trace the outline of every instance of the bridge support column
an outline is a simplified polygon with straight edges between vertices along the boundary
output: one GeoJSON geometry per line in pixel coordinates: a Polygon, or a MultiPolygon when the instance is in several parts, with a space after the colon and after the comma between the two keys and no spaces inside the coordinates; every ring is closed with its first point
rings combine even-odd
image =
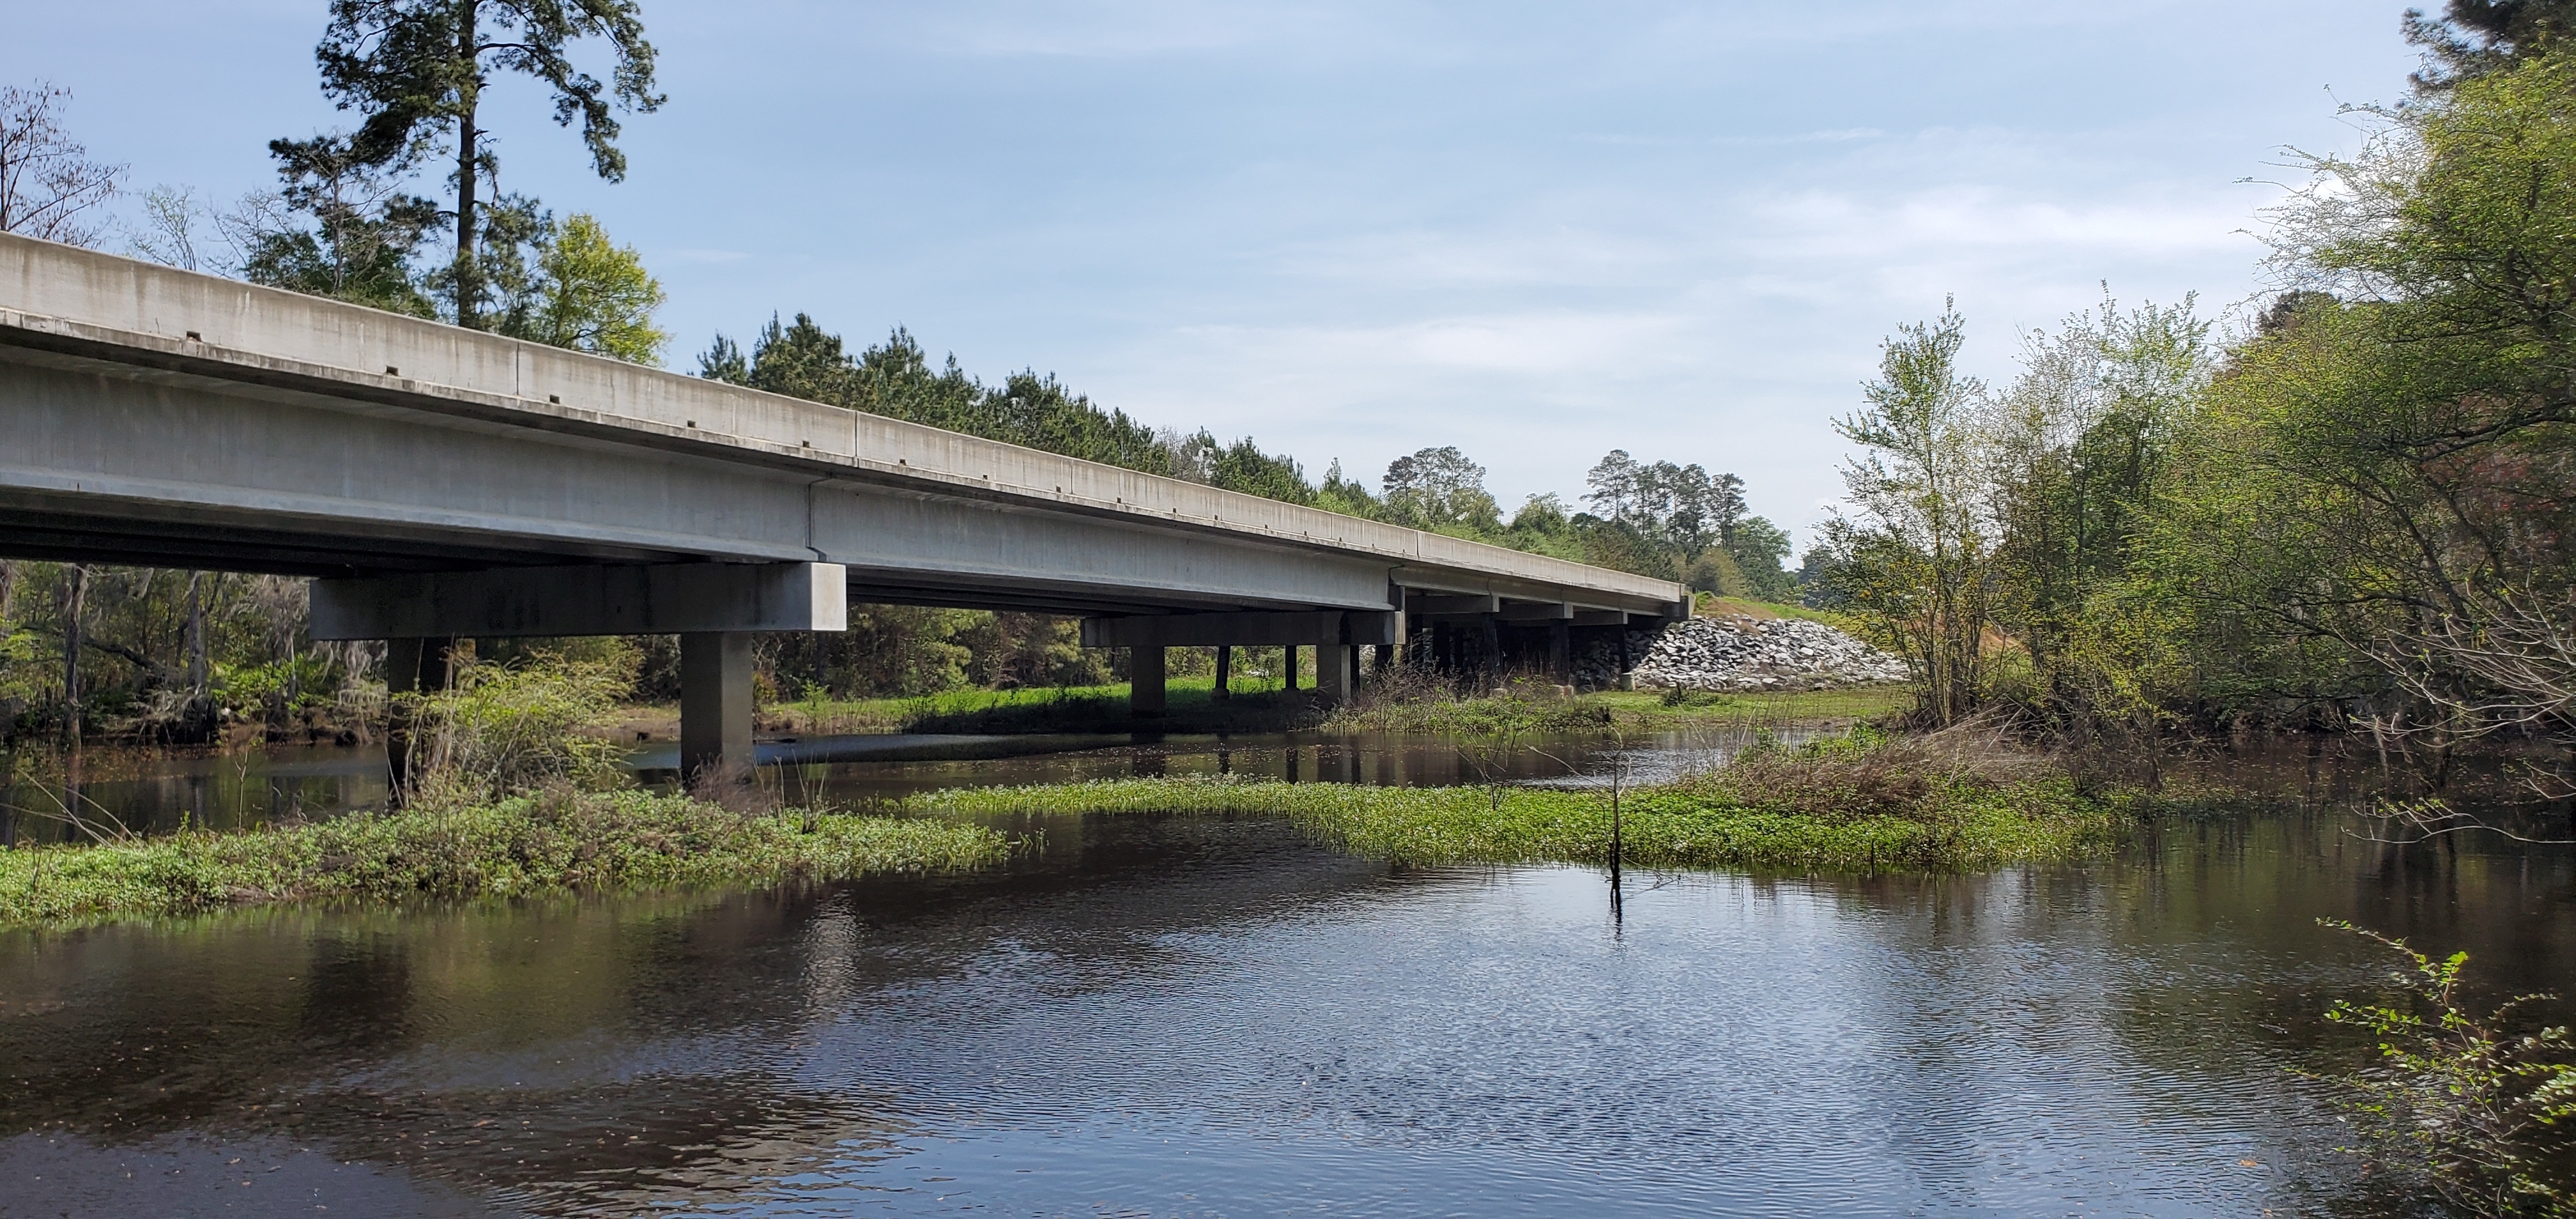
{"type": "Polygon", "coordinates": [[[416,708],[406,696],[441,691],[450,685],[453,639],[409,637],[388,639],[385,672],[390,703],[388,710],[387,749],[389,805],[398,807],[407,800],[413,780],[416,708]]]}
{"type": "Polygon", "coordinates": [[[1352,676],[1355,660],[1355,650],[1351,645],[1323,644],[1316,647],[1317,659],[1316,691],[1327,704],[1338,705],[1347,702],[1354,693],[1352,676]]]}
{"type": "Polygon", "coordinates": [[[1481,669],[1480,680],[1483,687],[1488,691],[1501,686],[1505,673],[1499,615],[1485,614],[1480,616],[1481,669]]]}
{"type": "Polygon", "coordinates": [[[1230,688],[1232,669],[1233,646],[1220,644],[1215,648],[1215,673],[1211,696],[1218,700],[1230,699],[1230,688]]]}
{"type": "Polygon", "coordinates": [[[1297,649],[1302,643],[1316,646],[1316,690],[1329,701],[1347,700],[1356,686],[1356,646],[1396,643],[1403,622],[1398,612],[1325,610],[1121,616],[1085,619],[1082,629],[1084,647],[1129,647],[1133,706],[1138,714],[1159,714],[1163,708],[1164,661],[1160,649],[1177,646],[1218,646],[1220,663],[1230,675],[1232,646],[1279,646],[1283,649],[1285,685],[1291,691],[1297,689],[1297,649]]]}
{"type": "Polygon", "coordinates": [[[1160,717],[1166,713],[1166,652],[1162,646],[1137,646],[1130,649],[1131,691],[1131,712],[1138,717],[1160,717]]]}
{"type": "Polygon", "coordinates": [[[753,634],[746,632],[690,632],[681,634],[681,728],[680,771],[684,784],[693,787],[707,782],[748,780],[753,760],[753,634]]]}

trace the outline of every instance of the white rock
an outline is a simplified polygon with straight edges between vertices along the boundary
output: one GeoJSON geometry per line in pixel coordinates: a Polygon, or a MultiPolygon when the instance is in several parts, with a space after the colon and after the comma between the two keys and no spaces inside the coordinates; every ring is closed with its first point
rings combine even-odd
{"type": "MultiPolygon", "coordinates": [[[[1627,641],[1637,686],[1729,691],[1764,689],[1821,689],[1903,682],[1909,677],[1906,662],[1824,624],[1794,619],[1761,620],[1733,617],[1685,620],[1654,631],[1630,630],[1627,641]]],[[[1577,680],[1588,685],[1606,685],[1615,677],[1618,650],[1608,641],[1595,641],[1576,658],[1577,680]]]]}

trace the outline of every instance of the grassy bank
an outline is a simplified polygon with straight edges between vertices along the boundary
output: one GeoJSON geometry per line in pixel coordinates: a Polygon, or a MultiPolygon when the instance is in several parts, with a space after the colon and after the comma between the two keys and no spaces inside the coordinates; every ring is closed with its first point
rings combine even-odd
{"type": "MultiPolygon", "coordinates": [[[[2023,760],[2006,767],[1949,764],[1921,744],[1858,741],[1799,751],[1762,751],[1709,776],[1624,793],[1619,805],[1625,863],[1644,868],[1738,868],[1769,872],[1968,871],[2081,856],[2113,846],[2137,814],[2131,799],[2082,796],[2065,774],[2023,760]]],[[[1394,788],[1201,777],[947,791],[914,798],[914,809],[956,814],[1099,812],[1281,817],[1343,850],[1404,863],[1607,863],[1613,804],[1607,792],[1502,787],[1394,788]]]]}
{"type": "Polygon", "coordinates": [[[637,889],[681,889],[958,870],[1002,859],[1008,844],[991,830],[957,823],[830,814],[740,814],[684,797],[641,792],[563,793],[521,796],[473,807],[352,815],[330,821],[230,833],[191,831],[153,838],[0,850],[0,925],[184,914],[221,907],[284,902],[392,902],[637,889]]]}

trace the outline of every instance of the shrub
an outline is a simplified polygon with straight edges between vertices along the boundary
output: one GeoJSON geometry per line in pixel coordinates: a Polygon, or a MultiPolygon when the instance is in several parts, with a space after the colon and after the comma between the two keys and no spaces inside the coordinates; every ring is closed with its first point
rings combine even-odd
{"type": "Polygon", "coordinates": [[[2396,955],[2405,965],[2388,976],[2403,998],[2396,1003],[2366,1004],[2338,1001],[2326,1012],[2327,1021],[2361,1027],[2377,1038],[2378,1063],[2337,1075],[2299,1072],[2342,1089],[2360,1146],[2344,1149],[2365,1157],[2380,1185],[2438,1200],[2456,1213],[2483,1216],[2561,1216],[2576,1214],[2576,1181],[2569,1178],[2576,1147],[2576,1063],[2568,1062],[2568,1029],[2555,1026],[2515,1038],[2500,1031],[2518,1006],[2552,996],[2522,994],[2480,1017],[2458,1005],[2458,989],[2469,954],[2457,951],[2439,962],[2397,940],[2333,919],[2320,923],[2364,937],[2396,955]]]}
{"type": "Polygon", "coordinates": [[[557,653],[535,652],[513,663],[475,662],[461,667],[447,690],[400,696],[413,719],[413,789],[419,802],[446,805],[483,803],[556,782],[603,789],[623,781],[620,747],[596,731],[609,722],[633,684],[633,654],[611,653],[596,659],[575,659],[557,653]]]}

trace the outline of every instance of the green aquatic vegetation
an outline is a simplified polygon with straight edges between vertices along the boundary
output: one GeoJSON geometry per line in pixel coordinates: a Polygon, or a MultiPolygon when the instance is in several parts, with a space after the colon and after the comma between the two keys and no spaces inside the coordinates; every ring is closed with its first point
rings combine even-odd
{"type": "Polygon", "coordinates": [[[966,824],[823,812],[739,813],[686,797],[631,790],[598,794],[556,789],[485,803],[415,808],[239,832],[187,831],[160,837],[0,850],[0,925],[184,914],[229,906],[285,902],[384,902],[514,897],[547,893],[685,889],[962,870],[998,862],[1009,844],[993,830],[966,824]]]}
{"type": "MultiPolygon", "coordinates": [[[[1651,869],[1736,868],[1773,872],[1963,871],[2079,856],[2114,845],[2132,815],[2121,803],[2082,795],[2062,776],[1992,783],[1974,779],[1947,779],[1882,803],[1803,807],[1713,779],[1629,790],[1619,808],[1623,864],[1651,869]]],[[[1283,818],[1340,849],[1407,864],[1548,862],[1605,865],[1611,857],[1613,803],[1608,791],[1510,787],[1400,788],[1197,776],[955,790],[914,797],[912,809],[949,814],[994,815],[1092,812],[1283,818]]]]}

